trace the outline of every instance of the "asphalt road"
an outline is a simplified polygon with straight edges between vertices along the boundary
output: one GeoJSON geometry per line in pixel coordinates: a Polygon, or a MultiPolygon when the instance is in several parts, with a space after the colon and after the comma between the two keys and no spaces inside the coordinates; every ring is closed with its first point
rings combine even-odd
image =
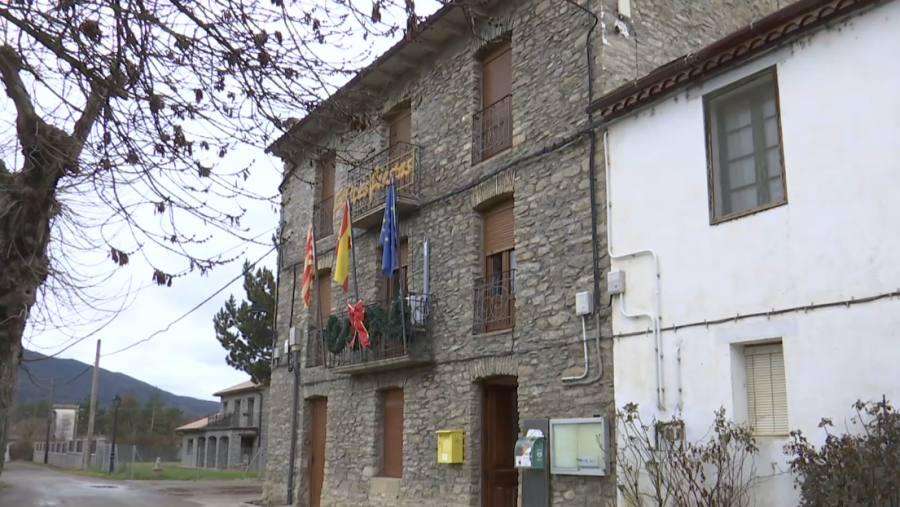
{"type": "Polygon", "coordinates": [[[19,463],[7,463],[0,478],[8,487],[0,491],[0,507],[208,507],[236,507],[245,501],[260,497],[258,483],[167,481],[148,482],[116,481],[71,475],[41,467],[19,463]]]}

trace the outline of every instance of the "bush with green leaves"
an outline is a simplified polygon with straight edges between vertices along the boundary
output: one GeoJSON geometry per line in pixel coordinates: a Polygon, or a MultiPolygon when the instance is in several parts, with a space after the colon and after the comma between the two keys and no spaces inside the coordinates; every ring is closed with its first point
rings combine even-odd
{"type": "Polygon", "coordinates": [[[876,403],[857,401],[853,406],[856,415],[850,419],[850,424],[842,434],[833,433],[834,424],[831,419],[822,419],[819,425],[827,434],[823,445],[816,448],[800,430],[791,432],[791,441],[783,448],[790,457],[790,470],[794,476],[795,486],[800,491],[801,507],[900,507],[900,416],[884,397],[876,403]]]}

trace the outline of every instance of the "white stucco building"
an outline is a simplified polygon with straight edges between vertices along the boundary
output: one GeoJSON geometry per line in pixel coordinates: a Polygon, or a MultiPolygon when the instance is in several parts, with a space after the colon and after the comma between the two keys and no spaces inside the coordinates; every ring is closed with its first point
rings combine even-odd
{"type": "MultiPolygon", "coordinates": [[[[625,293],[614,297],[613,319],[616,405],[637,402],[645,416],[667,419],[680,410],[689,440],[705,436],[716,409],[723,406],[734,420],[755,422],[762,450],[756,467],[762,476],[786,469],[782,448],[793,428],[821,443],[825,434],[817,426],[822,417],[831,417],[842,431],[855,401],[887,398],[900,405],[897,359],[900,355],[900,197],[900,57],[900,1],[800,1],[688,58],[673,63],[595,102],[595,112],[609,121],[603,132],[608,166],[609,236],[613,271],[624,272],[625,293]],[[652,331],[658,315],[659,337],[652,331]]],[[[790,506],[798,504],[789,473],[765,482],[757,491],[755,505],[790,506]]]]}

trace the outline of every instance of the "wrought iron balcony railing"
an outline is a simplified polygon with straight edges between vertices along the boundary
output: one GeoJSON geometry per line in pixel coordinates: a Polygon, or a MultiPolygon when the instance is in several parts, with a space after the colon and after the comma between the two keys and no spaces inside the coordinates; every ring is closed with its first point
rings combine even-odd
{"type": "Polygon", "coordinates": [[[494,273],[487,277],[476,279],[474,286],[474,312],[473,333],[481,333],[512,328],[515,322],[515,270],[494,273]]]}
{"type": "Polygon", "coordinates": [[[315,329],[310,329],[307,339],[306,354],[306,367],[309,368],[323,366],[326,364],[326,356],[327,350],[325,347],[324,334],[323,330],[315,329]]]}
{"type": "Polygon", "coordinates": [[[316,240],[323,239],[331,236],[334,232],[335,200],[334,195],[315,204],[313,208],[313,221],[314,233],[316,240]]]}
{"type": "Polygon", "coordinates": [[[408,294],[403,299],[397,298],[388,305],[381,303],[366,306],[366,316],[364,322],[368,331],[370,343],[368,348],[362,348],[358,341],[351,345],[350,332],[347,327],[349,323],[346,313],[329,318],[329,324],[323,334],[326,351],[325,354],[327,366],[350,373],[365,373],[373,371],[399,368],[415,364],[423,364],[431,361],[431,317],[433,309],[433,302],[431,296],[420,294],[408,294]],[[403,312],[404,321],[401,317],[400,301],[404,301],[403,312]]]}
{"type": "Polygon", "coordinates": [[[508,95],[480,112],[475,114],[473,118],[473,164],[485,160],[511,147],[512,143],[512,95],[508,95]]]}
{"type": "Polygon", "coordinates": [[[419,192],[421,148],[412,144],[400,142],[386,149],[350,170],[348,176],[348,193],[351,204],[353,226],[367,228],[381,223],[387,189],[393,176],[395,182],[398,211],[418,207],[419,192]]]}
{"type": "Polygon", "coordinates": [[[259,413],[247,414],[249,413],[237,413],[232,412],[224,414],[218,413],[207,416],[207,429],[242,428],[254,428],[259,427],[259,413]]]}

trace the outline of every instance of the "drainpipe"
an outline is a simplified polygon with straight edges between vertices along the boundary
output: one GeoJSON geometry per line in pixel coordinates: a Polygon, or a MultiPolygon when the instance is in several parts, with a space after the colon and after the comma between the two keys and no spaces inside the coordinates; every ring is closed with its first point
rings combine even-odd
{"type": "MultiPolygon", "coordinates": [[[[291,351],[288,358],[288,368],[293,374],[293,387],[291,411],[291,427],[290,450],[288,469],[287,488],[287,505],[293,505],[294,474],[295,470],[297,439],[298,413],[300,381],[300,365],[296,358],[299,354],[299,350],[288,349],[291,351]]],[[[293,268],[293,273],[291,306],[288,326],[293,327],[294,321],[294,307],[296,291],[296,263],[293,268]]]]}
{"type": "Polygon", "coordinates": [[[607,224],[607,237],[608,253],[610,260],[618,260],[642,256],[651,256],[653,261],[655,289],[654,302],[654,313],[628,314],[625,309],[624,294],[619,295],[621,312],[627,317],[631,318],[648,317],[652,323],[652,330],[655,341],[655,368],[657,399],[657,405],[660,410],[665,410],[665,396],[663,384],[663,351],[661,341],[660,322],[660,275],[658,255],[654,251],[648,250],[642,250],[619,255],[614,255],[612,246],[611,191],[611,173],[609,143],[609,133],[607,129],[604,133],[604,151],[606,172],[607,224]]]}
{"type": "MultiPolygon", "coordinates": [[[[590,129],[589,134],[589,181],[591,224],[592,254],[593,286],[593,298],[595,322],[597,330],[596,338],[597,358],[597,374],[592,378],[584,380],[590,369],[585,318],[582,318],[585,367],[583,374],[573,377],[568,377],[561,379],[572,384],[592,383],[598,381],[601,377],[603,372],[601,350],[600,287],[599,251],[598,244],[596,190],[596,168],[595,155],[597,143],[595,129],[590,129]]],[[[594,19],[586,37],[585,48],[587,71],[588,105],[592,104],[594,97],[594,66],[591,41],[592,34],[599,22],[598,16],[573,0],[565,0],[594,19]]],[[[593,125],[593,113],[588,106],[588,125],[593,125]]]]}

